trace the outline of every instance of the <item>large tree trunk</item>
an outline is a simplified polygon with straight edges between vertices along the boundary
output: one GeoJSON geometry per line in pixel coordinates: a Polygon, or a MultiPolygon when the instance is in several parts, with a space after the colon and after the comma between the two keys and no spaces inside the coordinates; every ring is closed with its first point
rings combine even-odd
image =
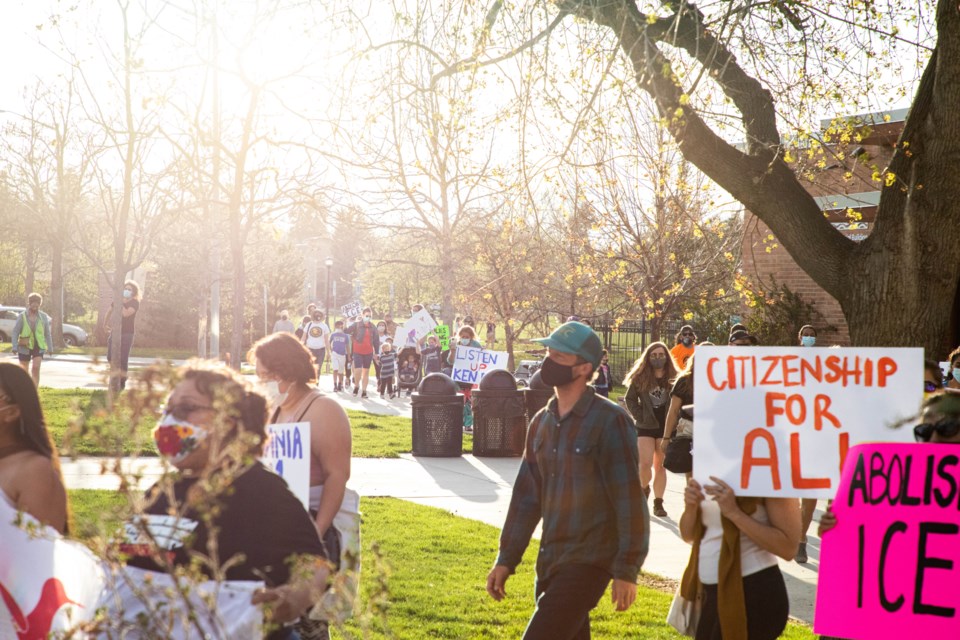
{"type": "Polygon", "coordinates": [[[937,356],[949,325],[960,272],[960,172],[955,171],[960,154],[960,121],[955,116],[955,106],[960,103],[960,14],[953,0],[939,0],[937,12],[938,44],[923,76],[903,134],[888,169],[897,179],[883,187],[874,232],[859,246],[832,228],[807,190],[784,160],[773,95],[743,69],[726,43],[715,36],[695,6],[677,2],[675,16],[646,16],[629,0],[611,0],[602,4],[578,0],[559,0],[560,8],[609,28],[619,40],[620,48],[633,66],[638,85],[653,97],[660,115],[668,119],[670,131],[689,160],[761,219],[802,269],[841,304],[855,345],[924,346],[937,356]],[[732,146],[715,132],[683,96],[683,82],[678,80],[660,47],[682,50],[709,72],[741,116],[747,148],[732,146]]]}
{"type": "Polygon", "coordinates": [[[453,326],[455,317],[455,313],[453,301],[453,291],[450,284],[455,276],[455,262],[451,239],[447,237],[441,240],[439,260],[441,289],[442,294],[441,309],[441,317],[444,324],[451,327],[451,341],[453,341],[458,328],[453,326]]]}

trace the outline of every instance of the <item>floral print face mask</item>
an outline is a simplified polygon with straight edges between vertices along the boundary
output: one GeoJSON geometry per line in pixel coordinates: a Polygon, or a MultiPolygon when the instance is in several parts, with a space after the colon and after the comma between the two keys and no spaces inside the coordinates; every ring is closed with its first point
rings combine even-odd
{"type": "Polygon", "coordinates": [[[207,430],[189,422],[177,419],[171,414],[165,414],[153,431],[153,437],[159,453],[168,460],[171,464],[176,465],[180,463],[190,455],[208,435],[207,430]]]}

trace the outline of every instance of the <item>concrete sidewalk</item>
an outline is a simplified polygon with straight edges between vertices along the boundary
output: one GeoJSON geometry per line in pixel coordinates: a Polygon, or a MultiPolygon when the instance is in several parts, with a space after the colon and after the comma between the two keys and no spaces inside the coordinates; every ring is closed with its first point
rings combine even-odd
{"type": "MultiPolygon", "coordinates": [[[[519,463],[519,458],[478,458],[468,454],[458,458],[428,458],[403,455],[398,459],[353,458],[350,485],[364,497],[393,497],[444,509],[452,513],[500,527],[504,521],[519,463]]],[[[679,581],[687,563],[690,547],[680,539],[677,524],[683,509],[683,477],[670,473],[665,498],[666,518],[651,517],[650,551],[643,570],[679,581]]],[[[819,538],[810,536],[808,544],[809,565],[780,562],[791,600],[791,615],[812,624],[820,546],[819,538]]],[[[115,489],[119,486],[119,478],[109,471],[112,460],[93,458],[75,460],[63,459],[62,466],[68,489],[115,489]]],[[[124,459],[122,463],[124,470],[142,473],[140,485],[143,490],[151,485],[162,472],[161,462],[155,458],[124,459]]]]}

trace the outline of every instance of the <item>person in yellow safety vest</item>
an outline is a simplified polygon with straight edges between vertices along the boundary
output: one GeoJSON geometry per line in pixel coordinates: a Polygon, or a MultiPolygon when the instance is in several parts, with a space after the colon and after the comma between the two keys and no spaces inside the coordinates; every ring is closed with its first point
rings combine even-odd
{"type": "Polygon", "coordinates": [[[35,384],[39,386],[40,367],[44,354],[52,343],[50,324],[50,317],[39,310],[43,297],[37,293],[30,293],[27,300],[27,309],[18,316],[12,334],[13,350],[18,356],[20,364],[24,370],[30,373],[35,384]]]}

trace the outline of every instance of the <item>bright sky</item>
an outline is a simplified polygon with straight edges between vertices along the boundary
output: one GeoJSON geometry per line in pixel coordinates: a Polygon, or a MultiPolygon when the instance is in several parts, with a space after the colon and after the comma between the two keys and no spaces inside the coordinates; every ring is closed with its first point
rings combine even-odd
{"type": "MultiPolygon", "coordinates": [[[[375,97],[354,99],[343,112],[333,93],[344,85],[367,97],[372,90],[343,75],[350,48],[367,43],[366,33],[351,33],[327,14],[332,6],[348,6],[364,13],[364,22],[374,42],[391,37],[391,4],[370,0],[347,4],[327,2],[304,2],[280,16],[254,22],[246,12],[259,2],[221,0],[218,19],[221,26],[220,61],[227,71],[221,75],[225,131],[236,125],[246,110],[247,89],[232,71],[241,68],[256,82],[274,78],[258,126],[274,138],[322,146],[330,141],[329,119],[358,128],[346,137],[376,136],[377,132],[363,122],[375,97]],[[295,78],[280,78],[301,71],[295,78]]],[[[0,83],[0,111],[23,112],[23,88],[40,78],[44,85],[55,86],[67,66],[57,56],[63,39],[84,61],[83,70],[91,84],[109,96],[110,76],[103,60],[106,52],[119,46],[119,14],[115,1],[78,2],[82,9],[70,10],[71,3],[54,0],[8,0],[4,19],[0,24],[0,52],[6,62],[4,83],[0,83]],[[57,10],[66,12],[59,19],[50,18],[57,10]]],[[[159,26],[151,29],[141,51],[146,69],[175,69],[161,84],[145,87],[141,97],[147,99],[168,91],[172,101],[190,109],[208,101],[209,92],[203,87],[210,42],[208,25],[191,14],[194,6],[215,4],[188,0],[142,0],[149,11],[160,12],[159,26]]],[[[527,164],[537,164],[536,156],[566,143],[570,126],[541,115],[540,123],[528,128],[527,164]]],[[[518,161],[517,133],[511,126],[481,131],[474,147],[484,152],[492,143],[504,164],[518,161]]],[[[511,91],[509,71],[506,84],[492,84],[477,102],[483,117],[511,91]]],[[[303,153],[289,149],[272,158],[256,157],[257,161],[295,167],[305,164],[303,153]]],[[[903,97],[879,104],[868,96],[863,106],[846,107],[860,111],[887,109],[908,105],[912,88],[903,97]]],[[[570,87],[561,90],[575,107],[586,99],[570,87]]],[[[473,28],[476,15],[452,21],[457,28],[473,28]]],[[[904,85],[912,81],[915,71],[904,71],[904,85]]],[[[571,64],[554,50],[554,63],[571,64]]],[[[185,127],[189,121],[166,123],[185,127]]],[[[832,117],[837,113],[821,113],[817,117],[832,117]]],[[[316,167],[317,172],[330,171],[330,167],[316,167]]]]}

